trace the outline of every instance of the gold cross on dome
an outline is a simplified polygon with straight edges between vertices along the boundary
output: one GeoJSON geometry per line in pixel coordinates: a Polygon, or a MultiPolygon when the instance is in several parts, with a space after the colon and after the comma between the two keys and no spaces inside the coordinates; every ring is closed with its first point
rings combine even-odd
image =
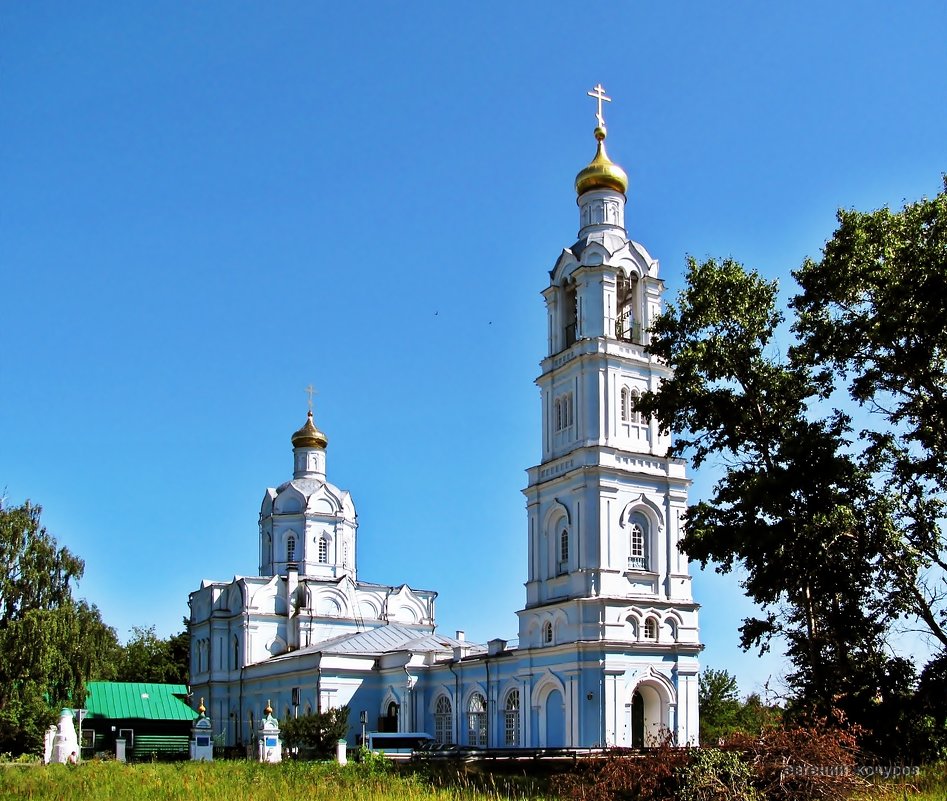
{"type": "Polygon", "coordinates": [[[308,402],[309,410],[312,411],[313,407],[313,395],[318,393],[310,383],[305,390],[308,396],[308,402]]]}
{"type": "Polygon", "coordinates": [[[602,111],[603,109],[602,105],[603,101],[611,102],[611,98],[606,96],[603,86],[599,83],[592,91],[587,92],[587,95],[596,99],[597,99],[597,113],[596,115],[599,126],[605,128],[605,123],[602,111]]]}

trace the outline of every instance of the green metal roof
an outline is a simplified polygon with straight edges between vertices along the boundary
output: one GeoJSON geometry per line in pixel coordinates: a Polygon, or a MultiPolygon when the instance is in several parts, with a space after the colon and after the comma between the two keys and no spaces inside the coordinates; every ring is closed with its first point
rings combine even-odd
{"type": "Polygon", "coordinates": [[[198,714],[183,701],[187,694],[187,685],[148,683],[132,683],[93,681],[86,684],[87,692],[85,706],[87,713],[86,718],[171,720],[193,720],[198,714]]]}

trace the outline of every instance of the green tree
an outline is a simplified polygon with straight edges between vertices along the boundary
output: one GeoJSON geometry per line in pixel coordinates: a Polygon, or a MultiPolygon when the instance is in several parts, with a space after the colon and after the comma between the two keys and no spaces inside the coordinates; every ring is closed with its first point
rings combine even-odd
{"type": "Polygon", "coordinates": [[[794,275],[803,291],[791,302],[798,316],[794,328],[800,339],[796,357],[815,366],[825,393],[841,388],[870,412],[868,427],[861,435],[866,459],[880,481],[886,481],[895,503],[898,536],[881,555],[888,560],[904,603],[942,645],[947,648],[947,549],[942,524],[945,514],[947,446],[947,176],[944,190],[932,199],[922,199],[894,213],[886,208],[874,212],[838,211],[838,228],[826,246],[821,261],[807,260],[794,275]]]}
{"type": "Polygon", "coordinates": [[[86,680],[99,669],[108,672],[116,641],[114,631],[103,623],[98,609],[72,597],[72,583],[82,576],[84,563],[66,548],[62,548],[41,524],[41,508],[28,501],[21,505],[5,508],[0,505],[0,562],[5,568],[0,574],[0,751],[19,753],[39,750],[45,727],[55,720],[57,710],[64,705],[79,706],[84,699],[86,680]]]}
{"type": "Polygon", "coordinates": [[[700,741],[705,745],[713,745],[736,729],[740,706],[737,679],[725,670],[706,668],[698,677],[698,689],[700,717],[700,741]]]}
{"type": "Polygon", "coordinates": [[[649,351],[664,360],[674,371],[657,392],[642,397],[639,408],[677,436],[674,453],[690,455],[696,468],[710,458],[724,467],[710,498],[689,508],[681,547],[704,566],[713,561],[720,573],[742,567],[745,593],[761,607],[762,615],[742,621],[741,645],[766,650],[774,637],[782,640],[794,669],[786,678],[805,707],[825,712],[841,704],[855,717],[889,666],[883,642],[890,621],[902,610],[885,563],[879,558],[894,535],[889,497],[877,489],[871,474],[849,451],[850,421],[842,412],[819,408],[825,389],[804,360],[779,355],[773,343],[783,316],[777,306],[777,286],[732,260],[688,260],[687,286],[654,325],[649,351]]]}
{"type": "Polygon", "coordinates": [[[188,675],[188,659],[189,649],[187,631],[167,639],[158,637],[154,626],[149,627],[133,627],[130,639],[120,650],[115,678],[119,681],[186,684],[188,675]]]}
{"type": "Polygon", "coordinates": [[[762,731],[778,725],[781,719],[781,710],[777,707],[766,705],[758,694],[751,694],[744,701],[740,701],[737,679],[727,671],[707,668],[699,675],[700,740],[703,745],[712,746],[722,739],[725,740],[737,732],[753,736],[759,735],[762,731]]]}
{"type": "Polygon", "coordinates": [[[321,712],[315,712],[295,718],[288,718],[280,723],[281,736],[287,747],[309,750],[314,756],[327,757],[334,754],[337,742],[347,736],[349,728],[349,706],[344,706],[321,712]]]}

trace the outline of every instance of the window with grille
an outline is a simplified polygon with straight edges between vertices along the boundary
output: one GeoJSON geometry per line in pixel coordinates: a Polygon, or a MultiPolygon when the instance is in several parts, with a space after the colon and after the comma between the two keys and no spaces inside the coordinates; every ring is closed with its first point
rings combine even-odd
{"type": "Polygon", "coordinates": [[[572,426],[574,422],[574,406],[572,393],[567,393],[556,399],[554,405],[554,426],[556,431],[562,431],[572,426]]]}
{"type": "Polygon", "coordinates": [[[633,425],[637,425],[639,426],[643,424],[643,419],[640,410],[638,410],[637,405],[640,398],[640,393],[636,390],[632,390],[629,394],[629,420],[633,425]]]}
{"type": "Polygon", "coordinates": [[[569,534],[567,529],[563,529],[560,534],[559,551],[559,574],[567,573],[569,556],[569,534]]]}
{"type": "Polygon", "coordinates": [[[629,547],[628,568],[635,570],[645,570],[649,568],[648,559],[648,524],[646,518],[640,514],[632,515],[629,533],[629,547]]]}
{"type": "Polygon", "coordinates": [[[323,536],[319,539],[318,550],[318,560],[320,564],[327,564],[328,562],[329,543],[327,537],[323,536]]]}
{"type": "Polygon", "coordinates": [[[542,639],[544,644],[548,644],[552,643],[553,639],[553,630],[551,622],[548,621],[543,624],[542,633],[542,639]]]}
{"type": "Polygon", "coordinates": [[[486,703],[482,694],[474,693],[469,700],[467,713],[468,723],[468,730],[467,743],[472,746],[485,747],[487,743],[487,722],[486,703]]]}
{"type": "Polygon", "coordinates": [[[620,399],[621,418],[622,422],[630,422],[631,416],[631,402],[630,393],[627,388],[621,388],[620,399]]]}
{"type": "Polygon", "coordinates": [[[437,700],[435,705],[434,722],[434,737],[437,742],[443,744],[453,744],[452,713],[451,704],[449,698],[445,695],[441,695],[437,700]]]}
{"type": "Polygon", "coordinates": [[[643,635],[644,639],[653,641],[657,639],[657,624],[654,618],[649,618],[644,622],[643,635]]]}
{"type": "Polygon", "coordinates": [[[510,747],[514,747],[519,745],[519,731],[520,699],[518,689],[513,689],[507,694],[504,713],[504,745],[510,747]]]}
{"type": "Polygon", "coordinates": [[[290,536],[287,541],[287,562],[295,562],[295,557],[296,541],[294,536],[290,536]]]}

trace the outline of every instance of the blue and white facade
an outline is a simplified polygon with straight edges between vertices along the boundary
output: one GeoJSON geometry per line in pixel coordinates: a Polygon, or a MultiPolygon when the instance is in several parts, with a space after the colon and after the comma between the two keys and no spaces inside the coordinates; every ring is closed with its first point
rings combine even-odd
{"type": "Polygon", "coordinates": [[[548,321],[548,347],[537,382],[542,398],[541,462],[528,470],[526,543],[528,559],[525,606],[519,612],[519,644],[496,640],[482,646],[436,633],[433,591],[358,581],[356,573],[356,512],[350,495],[326,481],[326,439],[310,419],[294,436],[294,479],[266,492],[261,509],[259,576],[205,583],[189,597],[193,695],[204,699],[219,736],[229,745],[252,743],[254,728],[269,699],[278,717],[348,704],[351,711],[350,745],[360,730],[359,713],[367,712],[369,729],[426,731],[442,742],[488,747],[582,747],[647,744],[669,733],[679,745],[698,742],[698,624],[687,560],[677,547],[689,484],[682,461],[668,457],[669,438],[635,410],[635,397],[660,383],[668,369],[644,351],[651,322],[660,311],[663,288],[656,261],[625,232],[625,174],[604,155],[604,128],[598,128],[599,154],[578,178],[579,240],[559,255],[544,291],[548,321]]]}

